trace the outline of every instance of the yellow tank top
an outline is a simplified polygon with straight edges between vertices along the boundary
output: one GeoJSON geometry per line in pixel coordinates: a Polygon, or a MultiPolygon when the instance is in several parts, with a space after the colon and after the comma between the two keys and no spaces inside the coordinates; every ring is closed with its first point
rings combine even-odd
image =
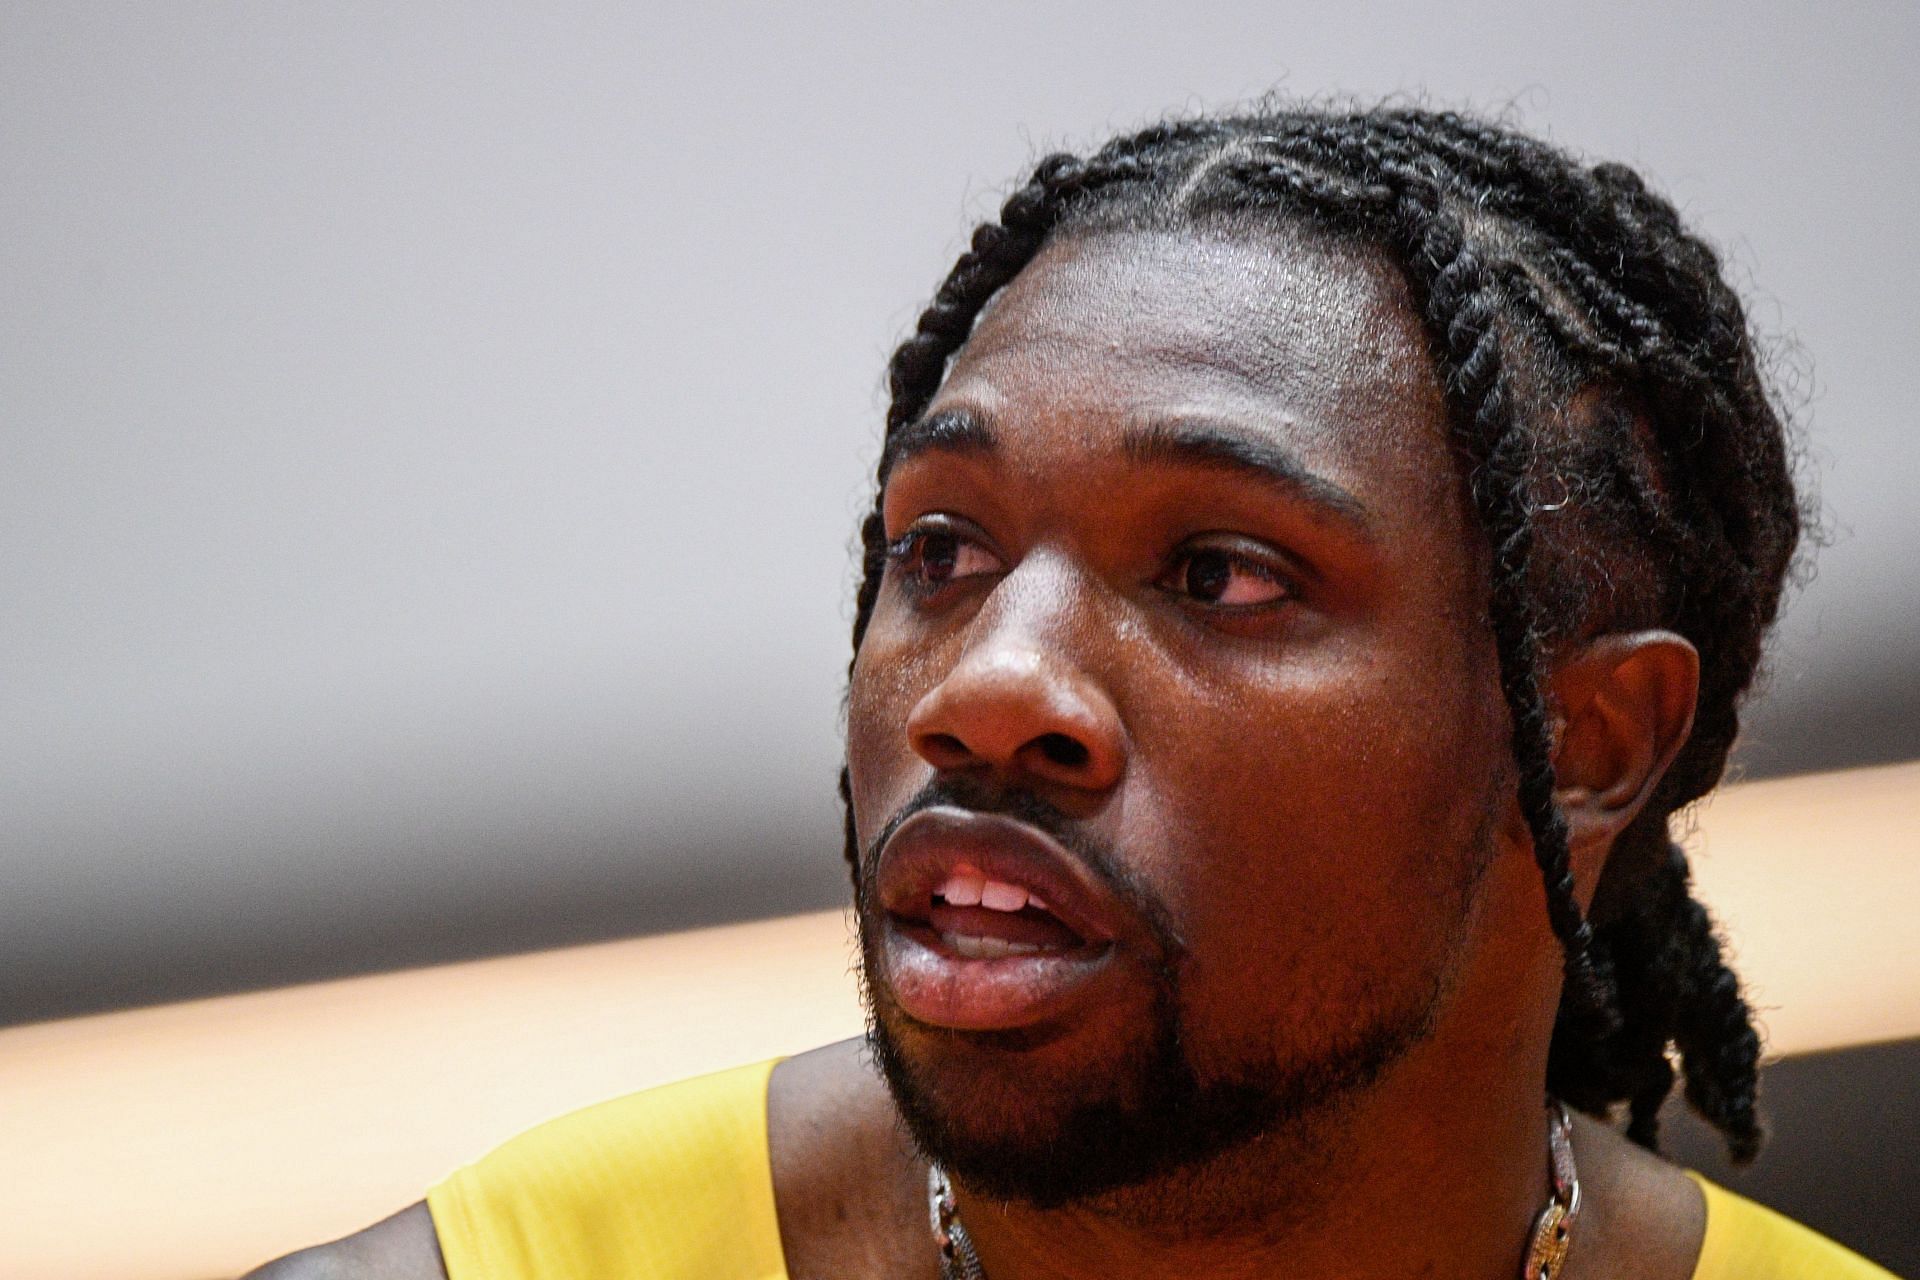
{"type": "MultiPolygon", "coordinates": [[[[555,1120],[519,1136],[430,1190],[427,1199],[451,1280],[786,1280],[769,1165],[765,1101],[771,1061],[623,1097],[555,1120]]],[[[1705,1193],[1708,1225],[1693,1280],[1892,1280],[1890,1274],[1798,1224],[1692,1174],[1705,1193]]]]}

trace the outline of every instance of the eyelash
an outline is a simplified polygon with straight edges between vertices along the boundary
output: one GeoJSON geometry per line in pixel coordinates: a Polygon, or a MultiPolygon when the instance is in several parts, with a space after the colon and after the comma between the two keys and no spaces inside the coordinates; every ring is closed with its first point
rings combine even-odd
{"type": "Polygon", "coordinates": [[[946,586],[979,574],[971,573],[937,582],[929,580],[924,572],[925,556],[928,542],[934,538],[951,539],[955,545],[956,556],[966,548],[985,549],[980,541],[944,523],[922,524],[910,528],[886,547],[886,560],[910,591],[920,598],[930,597],[946,586]]]}
{"type": "Polygon", "coordinates": [[[1250,615],[1273,610],[1297,601],[1298,593],[1294,580],[1285,570],[1266,557],[1256,556],[1214,543],[1183,546],[1176,554],[1168,571],[1158,581],[1180,580],[1182,586],[1164,588],[1187,602],[1217,613],[1233,615],[1250,615]],[[1272,599],[1232,604],[1199,596],[1184,588],[1190,584],[1185,577],[1191,573],[1194,560],[1203,553],[1217,555],[1227,569],[1228,577],[1222,588],[1222,596],[1230,586],[1234,572],[1243,572],[1278,589],[1278,594],[1272,599]]]}
{"type": "MultiPolygon", "coordinates": [[[[1156,586],[1187,603],[1219,614],[1248,615],[1273,610],[1298,600],[1295,578],[1272,560],[1213,544],[1184,545],[1176,551],[1167,570],[1154,580],[1156,586]],[[1240,571],[1274,586],[1280,592],[1274,599],[1228,605],[1202,597],[1180,587],[1164,585],[1191,572],[1195,557],[1210,553],[1220,556],[1229,575],[1221,594],[1231,585],[1231,575],[1240,571]]],[[[936,581],[929,580],[921,569],[929,540],[936,538],[953,540],[956,559],[971,547],[996,560],[979,540],[945,524],[915,525],[885,546],[887,564],[895,570],[904,586],[921,600],[929,599],[946,587],[983,575],[988,571],[966,573],[936,581]]]]}

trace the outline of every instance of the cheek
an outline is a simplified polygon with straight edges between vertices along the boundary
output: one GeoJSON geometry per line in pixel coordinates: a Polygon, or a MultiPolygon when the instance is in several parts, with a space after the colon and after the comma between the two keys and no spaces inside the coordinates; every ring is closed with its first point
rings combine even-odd
{"type": "Polygon", "coordinates": [[[846,742],[856,837],[863,850],[888,817],[902,806],[932,773],[912,752],[904,730],[909,712],[934,681],[926,653],[895,642],[877,617],[865,638],[849,677],[846,742]]]}
{"type": "Polygon", "coordinates": [[[1143,830],[1182,833],[1170,844],[1145,846],[1176,851],[1184,866],[1155,867],[1155,879],[1168,886],[1192,952],[1191,998],[1256,1005],[1287,1024],[1336,1021],[1341,1008],[1381,1002],[1382,989],[1432,969],[1457,942],[1470,889],[1483,858],[1482,840],[1496,769],[1489,745],[1501,739],[1476,688],[1491,677],[1457,644],[1415,660],[1356,646],[1200,693],[1180,714],[1161,715],[1137,758],[1144,792],[1159,798],[1139,819],[1143,830]]]}

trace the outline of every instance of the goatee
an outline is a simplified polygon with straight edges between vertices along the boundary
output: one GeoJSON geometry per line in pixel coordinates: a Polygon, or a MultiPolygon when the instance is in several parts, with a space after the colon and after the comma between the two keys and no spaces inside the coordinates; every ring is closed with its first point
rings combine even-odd
{"type": "Polygon", "coordinates": [[[1214,1216],[1230,1221],[1251,1206],[1272,1208],[1274,1185],[1263,1175],[1232,1171],[1249,1163],[1231,1158],[1259,1144],[1277,1149],[1299,1172],[1326,1120],[1430,1032],[1441,996],[1442,974],[1400,1008],[1357,1025],[1349,1036],[1299,1059],[1276,1058],[1271,1047],[1289,1038],[1256,1028],[1248,1041],[1259,1048],[1233,1071],[1204,1074],[1194,1059],[1180,1000],[1180,946],[1162,905],[1125,879],[1119,860],[1051,806],[1028,793],[992,792],[940,781],[896,813],[860,860],[856,899],[870,1050],[915,1144],[969,1192],[1046,1209],[1078,1202],[1131,1218],[1202,1230],[1214,1216]],[[878,981],[881,916],[875,897],[876,852],[905,817],[934,803],[1012,814],[1039,827],[1068,847],[1147,920],[1164,945],[1168,964],[1139,966],[1152,991],[1139,1032],[1120,1050],[1093,1055],[1061,1076],[1058,1054],[1040,1055],[1054,1037],[1040,1031],[958,1031],[921,1024],[901,1011],[878,981]],[[993,1069],[976,1072],[958,1064],[985,1062],[993,1069]]]}

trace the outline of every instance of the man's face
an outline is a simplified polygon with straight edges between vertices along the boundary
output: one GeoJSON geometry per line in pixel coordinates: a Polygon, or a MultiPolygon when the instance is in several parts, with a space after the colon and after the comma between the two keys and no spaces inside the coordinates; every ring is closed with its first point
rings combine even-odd
{"type": "Polygon", "coordinates": [[[1113,232],[1051,244],[991,306],[887,478],[882,505],[892,555],[852,676],[848,731],[865,973],[877,1050],[921,1142],[972,1186],[1044,1202],[1095,1194],[1196,1164],[1272,1128],[1307,1122],[1362,1089],[1447,1017],[1451,980],[1476,935],[1476,898],[1504,807],[1504,727],[1470,508],[1449,450],[1444,402],[1400,276],[1364,253],[1313,241],[1113,232]]]}

